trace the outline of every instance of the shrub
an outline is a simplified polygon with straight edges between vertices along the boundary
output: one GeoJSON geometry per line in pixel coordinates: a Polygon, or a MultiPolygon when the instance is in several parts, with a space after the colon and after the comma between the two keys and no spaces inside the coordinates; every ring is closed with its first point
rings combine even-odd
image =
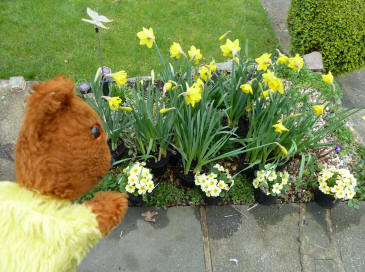
{"type": "Polygon", "coordinates": [[[313,51],[319,51],[322,53],[325,70],[337,73],[348,72],[361,67],[365,66],[365,1],[361,0],[348,0],[344,1],[324,0],[292,0],[289,9],[287,21],[290,35],[291,35],[291,51],[303,54],[309,53],[313,51]]]}

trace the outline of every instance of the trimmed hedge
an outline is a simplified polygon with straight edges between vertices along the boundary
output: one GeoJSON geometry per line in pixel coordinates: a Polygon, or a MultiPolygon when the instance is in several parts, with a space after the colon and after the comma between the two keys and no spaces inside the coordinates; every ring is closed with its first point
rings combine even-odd
{"type": "Polygon", "coordinates": [[[301,54],[306,54],[316,50],[322,53],[324,65],[326,71],[331,71],[337,74],[351,71],[365,66],[365,0],[291,0],[287,20],[290,36],[291,34],[291,48],[292,52],[297,52],[301,54]]]}

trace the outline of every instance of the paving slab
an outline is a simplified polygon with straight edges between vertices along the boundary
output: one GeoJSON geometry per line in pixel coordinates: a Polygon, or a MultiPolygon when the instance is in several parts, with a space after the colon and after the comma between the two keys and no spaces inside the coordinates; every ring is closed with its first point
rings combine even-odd
{"type": "Polygon", "coordinates": [[[8,180],[11,181],[15,180],[14,159],[15,146],[18,133],[19,133],[23,120],[22,114],[23,114],[25,106],[25,99],[29,94],[32,87],[36,82],[27,82],[25,90],[12,90],[10,80],[0,80],[0,181],[8,180]]]}
{"type": "Polygon", "coordinates": [[[289,7],[290,3],[290,0],[261,0],[261,2],[268,15],[271,20],[274,32],[275,32],[276,36],[279,40],[280,45],[284,53],[288,53],[290,48],[290,37],[286,21],[289,7]]]}
{"type": "Polygon", "coordinates": [[[279,271],[284,272],[301,271],[298,236],[299,234],[299,212],[298,205],[294,204],[287,205],[273,205],[268,207],[260,205],[248,211],[248,206],[224,206],[220,207],[212,206],[207,206],[207,219],[210,241],[212,265],[214,272],[225,271],[249,271],[262,272],[279,271]],[[235,258],[238,262],[233,261],[235,258]]]}
{"type": "Polygon", "coordinates": [[[158,271],[179,271],[184,272],[188,271],[201,272],[205,271],[205,267],[202,234],[200,223],[200,217],[199,208],[189,207],[174,207],[167,210],[155,208],[129,208],[122,223],[110,233],[107,237],[103,239],[92,249],[79,268],[78,272],[105,271],[151,272],[158,271]],[[155,223],[147,222],[143,220],[140,214],[148,210],[153,210],[158,212],[155,223]]]}
{"type": "Polygon", "coordinates": [[[365,271],[365,259],[364,255],[365,249],[365,202],[360,202],[360,210],[356,210],[347,206],[347,203],[339,203],[335,208],[331,210],[331,218],[333,226],[333,236],[338,248],[339,248],[343,263],[347,272],[361,272],[365,271]]]}

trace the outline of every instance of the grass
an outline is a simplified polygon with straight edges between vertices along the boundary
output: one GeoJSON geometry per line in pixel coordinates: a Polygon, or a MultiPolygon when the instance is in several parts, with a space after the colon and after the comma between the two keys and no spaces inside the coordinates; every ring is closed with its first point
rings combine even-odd
{"type": "Polygon", "coordinates": [[[248,39],[251,46],[250,56],[272,50],[275,45],[273,31],[269,20],[259,0],[201,0],[197,1],[185,0],[133,0],[113,1],[59,0],[51,1],[41,0],[25,1],[0,1],[0,29],[2,36],[0,56],[2,63],[0,70],[0,77],[5,79],[15,75],[22,75],[28,80],[36,79],[45,80],[61,73],[71,76],[77,81],[88,79],[95,73],[99,63],[96,35],[92,25],[82,22],[80,18],[88,18],[85,8],[89,7],[115,21],[107,25],[111,28],[107,30],[102,29],[100,34],[104,61],[104,65],[108,66],[114,71],[123,69],[127,71],[129,76],[143,75],[150,74],[151,69],[158,70],[159,61],[155,50],[140,46],[136,33],[144,27],[153,27],[155,34],[156,40],[164,56],[167,56],[169,46],[175,41],[181,44],[186,53],[192,44],[200,48],[207,61],[213,55],[218,62],[225,60],[220,51],[218,37],[230,29],[241,41],[248,39]]]}

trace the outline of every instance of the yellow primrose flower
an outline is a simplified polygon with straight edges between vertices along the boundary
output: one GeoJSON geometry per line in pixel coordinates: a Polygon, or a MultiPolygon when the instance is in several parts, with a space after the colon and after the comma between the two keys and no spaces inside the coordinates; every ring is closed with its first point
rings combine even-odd
{"type": "Polygon", "coordinates": [[[277,59],[276,65],[277,64],[286,64],[284,63],[288,62],[289,58],[287,56],[283,55],[281,56],[277,59]]]}
{"type": "Polygon", "coordinates": [[[203,56],[202,55],[200,52],[200,49],[198,49],[194,46],[191,46],[190,50],[188,52],[190,59],[193,60],[196,65],[198,64],[200,59],[202,59],[203,56]]]}
{"type": "Polygon", "coordinates": [[[313,109],[316,114],[319,115],[323,114],[325,106],[327,105],[325,104],[321,105],[316,105],[312,106],[313,109]]]}
{"type": "Polygon", "coordinates": [[[239,46],[239,40],[237,39],[234,41],[233,42],[229,39],[227,39],[225,44],[221,46],[220,47],[223,53],[223,56],[227,56],[232,57],[238,52],[239,52],[241,48],[239,46]]]}
{"type": "Polygon", "coordinates": [[[204,79],[202,80],[207,81],[207,77],[208,78],[210,79],[212,76],[208,67],[204,66],[199,70],[199,72],[201,79],[204,79]]]}
{"type": "Polygon", "coordinates": [[[162,115],[163,114],[171,110],[174,110],[176,108],[174,107],[170,108],[163,108],[159,111],[162,115]]]}
{"type": "Polygon", "coordinates": [[[126,84],[127,76],[127,72],[126,72],[122,70],[118,72],[113,74],[112,77],[114,79],[118,86],[119,87],[126,84]]]}
{"type": "Polygon", "coordinates": [[[288,67],[291,68],[296,71],[300,71],[300,70],[303,66],[304,62],[303,58],[300,57],[299,54],[296,54],[295,57],[291,58],[289,58],[289,62],[288,67]]]}
{"type": "Polygon", "coordinates": [[[132,108],[130,107],[120,107],[121,110],[130,112],[131,110],[132,112],[132,108]]]}
{"type": "Polygon", "coordinates": [[[329,70],[329,73],[324,75],[322,75],[322,79],[325,83],[329,84],[334,82],[333,81],[334,78],[331,72],[329,70]]]}
{"type": "Polygon", "coordinates": [[[240,85],[241,90],[245,93],[247,94],[249,93],[253,94],[253,92],[252,87],[250,83],[246,83],[248,84],[244,84],[240,85]]]}
{"type": "Polygon", "coordinates": [[[122,103],[122,99],[118,97],[112,97],[108,99],[109,106],[112,111],[114,111],[118,110],[120,102],[121,103],[122,103]]]}
{"type": "Polygon", "coordinates": [[[147,29],[143,27],[143,30],[137,33],[137,36],[140,40],[140,45],[145,45],[149,48],[151,48],[155,39],[154,33],[152,28],[147,29]]]}
{"type": "Polygon", "coordinates": [[[182,49],[179,43],[174,42],[171,46],[170,49],[170,54],[171,58],[177,57],[175,58],[179,59],[182,53],[184,56],[185,54],[182,49]]]}
{"type": "Polygon", "coordinates": [[[288,129],[281,123],[283,122],[278,122],[278,123],[272,126],[273,127],[275,128],[275,132],[282,133],[284,131],[288,131],[288,129]]]}
{"type": "Polygon", "coordinates": [[[227,32],[220,36],[219,39],[220,41],[224,39],[227,34],[231,33],[231,31],[227,31],[227,32]]]}
{"type": "Polygon", "coordinates": [[[270,56],[271,58],[271,54],[265,53],[264,54],[260,56],[261,57],[255,59],[258,65],[257,70],[261,70],[266,71],[268,67],[271,63],[272,62],[270,56]]]}

